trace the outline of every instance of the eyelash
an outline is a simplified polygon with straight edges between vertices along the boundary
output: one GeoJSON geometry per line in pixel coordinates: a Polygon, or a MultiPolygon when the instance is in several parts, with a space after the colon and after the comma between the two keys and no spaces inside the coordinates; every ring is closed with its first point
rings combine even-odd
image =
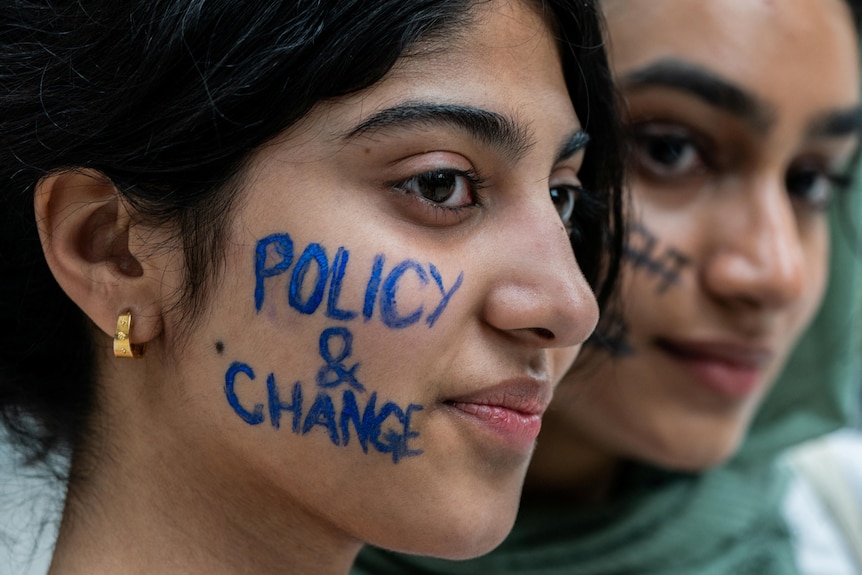
{"type": "Polygon", "coordinates": [[[658,177],[667,178],[677,178],[692,175],[692,170],[698,172],[715,168],[712,161],[711,152],[702,140],[689,130],[669,124],[658,124],[644,123],[636,125],[631,128],[631,143],[633,147],[633,155],[641,169],[646,170],[658,177]],[[673,146],[685,147],[686,151],[695,155],[690,159],[700,162],[700,166],[684,166],[682,173],[673,173],[677,166],[670,166],[670,162],[677,162],[686,157],[684,153],[679,153],[674,149],[673,157],[658,159],[652,155],[661,151],[669,154],[673,146]],[[663,160],[669,163],[662,165],[663,160]]]}
{"type": "MultiPolygon", "coordinates": [[[[654,177],[670,180],[700,175],[705,171],[714,171],[722,169],[715,162],[709,146],[693,132],[668,124],[651,124],[648,122],[632,126],[631,137],[634,148],[634,157],[638,160],[639,169],[648,171],[654,177]],[[664,167],[661,161],[649,156],[651,152],[659,152],[658,146],[665,146],[667,152],[672,144],[688,146],[688,151],[695,154],[695,158],[700,165],[689,166],[681,173],[675,174],[672,167],[660,173],[664,167]]],[[[786,188],[789,195],[809,207],[818,211],[826,210],[833,196],[847,189],[852,183],[851,176],[815,165],[790,166],[784,175],[786,188]],[[801,175],[811,176],[822,179],[829,188],[826,199],[810,198],[794,189],[794,178],[801,175]]],[[[684,154],[674,156],[673,161],[679,160],[684,154]]]]}
{"type": "Polygon", "coordinates": [[[847,191],[852,182],[852,178],[849,174],[832,172],[827,169],[821,169],[816,166],[804,166],[788,169],[785,179],[785,184],[789,193],[795,196],[806,205],[818,211],[823,211],[827,209],[836,195],[847,191]],[[821,188],[817,191],[811,188],[803,190],[801,194],[796,190],[792,189],[795,182],[791,178],[799,178],[800,176],[822,178],[822,185],[828,186],[825,190],[821,188]],[[808,197],[813,193],[819,191],[826,198],[808,197]]]}
{"type": "Polygon", "coordinates": [[[406,195],[414,197],[424,205],[436,210],[440,210],[449,213],[458,213],[471,208],[480,207],[483,203],[483,198],[480,192],[486,185],[487,181],[474,169],[464,170],[453,168],[438,168],[419,173],[402,180],[392,183],[390,187],[406,195]],[[448,197],[440,202],[436,202],[428,197],[409,189],[411,185],[416,184],[422,185],[435,184],[430,178],[450,177],[454,179],[463,178],[468,188],[467,192],[471,200],[469,204],[454,206],[448,206],[442,204],[450,198],[448,197]]]}
{"type": "MultiPolygon", "coordinates": [[[[433,210],[437,215],[442,212],[444,216],[454,214],[459,220],[466,210],[483,206],[483,198],[480,192],[486,186],[487,180],[474,169],[464,170],[453,168],[439,168],[422,172],[405,179],[389,184],[390,188],[406,196],[410,197],[424,208],[433,210]],[[441,201],[435,201],[419,191],[410,189],[419,186],[437,186],[449,184],[455,187],[459,178],[463,179],[467,188],[466,192],[471,202],[454,206],[444,205],[458,190],[453,191],[441,201]],[[451,177],[451,182],[444,181],[451,177]]],[[[579,238],[583,231],[584,223],[594,216],[588,192],[579,184],[560,184],[550,187],[549,194],[571,237],[579,238]],[[568,214],[559,213],[561,207],[567,207],[568,214]],[[564,201],[562,206],[557,205],[558,200],[564,201]],[[568,196],[560,195],[560,190],[568,196]],[[580,205],[586,199],[587,204],[580,205]]]]}

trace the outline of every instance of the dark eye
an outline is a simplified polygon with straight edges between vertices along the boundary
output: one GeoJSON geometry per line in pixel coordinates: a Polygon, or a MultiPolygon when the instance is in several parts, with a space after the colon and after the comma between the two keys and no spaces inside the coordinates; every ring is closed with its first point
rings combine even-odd
{"type": "Polygon", "coordinates": [[[569,224],[573,213],[575,204],[582,190],[581,186],[564,185],[552,187],[550,190],[551,199],[560,217],[564,223],[569,224]]]}
{"type": "Polygon", "coordinates": [[[688,131],[678,127],[655,125],[645,125],[636,128],[633,135],[633,155],[640,168],[656,176],[674,177],[687,175],[701,170],[705,164],[701,153],[693,138],[688,131]]]}
{"type": "Polygon", "coordinates": [[[457,208],[476,204],[476,192],[480,182],[474,173],[452,169],[439,169],[416,175],[396,185],[395,187],[408,193],[416,195],[433,204],[442,207],[457,208]]]}
{"type": "Polygon", "coordinates": [[[835,188],[842,188],[849,185],[849,177],[829,174],[815,167],[791,167],[786,174],[785,183],[788,193],[794,198],[813,208],[820,210],[825,210],[831,202],[834,195],[835,188]]]}

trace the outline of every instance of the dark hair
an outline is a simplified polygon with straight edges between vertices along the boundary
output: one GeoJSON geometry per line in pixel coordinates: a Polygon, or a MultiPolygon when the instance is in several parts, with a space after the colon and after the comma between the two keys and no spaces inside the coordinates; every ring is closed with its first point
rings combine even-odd
{"type": "Polygon", "coordinates": [[[862,30],[862,1],[858,0],[846,0],[847,3],[850,9],[854,25],[858,36],[862,30]]]}
{"type": "MultiPolygon", "coordinates": [[[[173,226],[184,250],[187,275],[179,309],[194,321],[204,305],[208,287],[220,275],[226,221],[236,190],[232,182],[251,152],[301,119],[318,102],[359,91],[379,81],[398,59],[421,43],[457,33],[475,2],[454,0],[5,0],[0,11],[0,174],[3,207],[0,222],[0,415],[32,462],[44,460],[54,449],[79,446],[94,402],[94,358],[88,320],[57,285],[46,264],[36,230],[33,205],[34,185],[45,175],[61,169],[89,168],[106,175],[140,216],[173,226]]],[[[588,193],[573,222],[580,232],[573,240],[579,263],[603,301],[612,290],[621,248],[620,184],[622,173],[611,80],[603,47],[598,11],[593,1],[533,0],[553,24],[559,40],[568,86],[577,114],[592,137],[581,176],[588,193]]]]}

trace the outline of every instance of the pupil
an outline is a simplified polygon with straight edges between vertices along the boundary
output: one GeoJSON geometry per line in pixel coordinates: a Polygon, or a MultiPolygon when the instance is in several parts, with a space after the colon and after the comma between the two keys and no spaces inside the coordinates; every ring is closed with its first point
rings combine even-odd
{"type": "Polygon", "coordinates": [[[425,197],[434,202],[444,202],[451,196],[453,184],[453,175],[445,172],[439,172],[431,174],[426,174],[424,178],[425,190],[426,190],[425,197]]]}
{"type": "Polygon", "coordinates": [[[669,137],[659,138],[651,140],[648,144],[648,151],[650,156],[656,161],[662,164],[667,165],[675,164],[682,156],[685,144],[682,139],[669,137]]]}
{"type": "Polygon", "coordinates": [[[787,186],[789,190],[797,192],[803,191],[811,188],[814,183],[815,175],[811,172],[801,172],[788,176],[787,181],[787,186]]]}

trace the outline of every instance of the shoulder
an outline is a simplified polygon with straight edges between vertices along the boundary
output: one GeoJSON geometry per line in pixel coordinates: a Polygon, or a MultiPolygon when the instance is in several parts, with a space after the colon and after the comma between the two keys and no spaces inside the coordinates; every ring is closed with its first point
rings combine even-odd
{"type": "Polygon", "coordinates": [[[844,429],[798,446],[788,453],[787,459],[791,472],[791,479],[784,505],[784,514],[795,542],[797,557],[802,573],[816,573],[853,574],[862,571],[862,431],[855,429],[844,429]]]}

